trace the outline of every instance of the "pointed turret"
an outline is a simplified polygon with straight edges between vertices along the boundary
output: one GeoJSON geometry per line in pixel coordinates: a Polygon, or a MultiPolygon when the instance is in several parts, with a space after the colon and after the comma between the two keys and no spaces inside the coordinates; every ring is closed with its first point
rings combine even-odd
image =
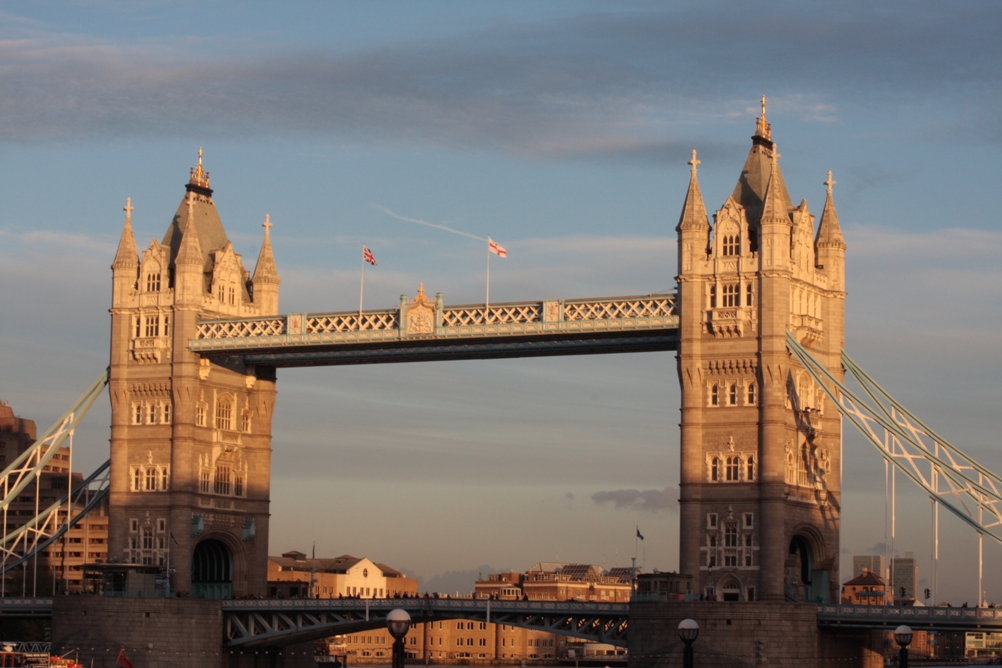
{"type": "MultiPolygon", "coordinates": [[[[203,256],[201,247],[198,236],[197,225],[193,224],[187,224],[184,229],[179,249],[175,259],[175,263],[180,271],[180,266],[192,266],[197,267],[201,270],[203,266],[203,256]]],[[[189,193],[188,200],[188,222],[192,221],[194,217],[194,199],[189,193]]]]}
{"type": "Polygon", "coordinates": [[[278,296],[280,282],[270,240],[270,214],[266,214],[265,220],[262,225],[265,229],[263,241],[252,280],[254,302],[261,310],[261,315],[273,315],[278,313],[278,296]]]}
{"type": "Polygon", "coordinates": [[[697,173],[700,162],[697,158],[697,152],[693,149],[691,160],[687,163],[692,166],[690,182],[683,208],[676,231],[680,232],[684,230],[709,230],[709,225],[707,212],[698,181],[697,173]]]}
{"type": "MultiPolygon", "coordinates": [[[[758,227],[768,185],[773,178],[773,155],[775,148],[771,133],[771,125],[766,118],[766,98],[762,96],[762,116],[756,119],[756,130],[752,138],[752,146],[732,195],[733,200],[745,208],[749,224],[753,228],[758,227]]],[[[788,208],[794,208],[780,170],[775,185],[778,194],[782,194],[788,208]]],[[[751,237],[754,251],[756,234],[751,237]]]]}
{"type": "Polygon", "coordinates": [[[124,226],[117,252],[112,267],[115,270],[130,268],[135,268],[138,264],[138,252],[131,223],[131,213],[134,209],[131,204],[131,197],[128,197],[126,206],[123,208],[126,213],[124,226]]]}
{"type": "Polygon", "coordinates": [[[228,240],[212,198],[213,191],[209,186],[209,173],[202,168],[202,151],[200,147],[197,167],[191,168],[189,181],[185,186],[186,194],[179,206],[163,239],[162,244],[170,248],[169,264],[172,269],[176,263],[184,233],[194,223],[202,254],[203,272],[212,272],[212,263],[211,252],[225,247],[228,240]]]}
{"type": "Polygon", "coordinates": [[[815,243],[818,248],[838,248],[842,250],[847,249],[843,238],[833,200],[833,190],[832,186],[836,184],[832,177],[832,172],[828,170],[828,178],[824,183],[827,189],[827,194],[821,219],[817,232],[815,243]]]}
{"type": "Polygon", "coordinates": [[[198,232],[197,225],[190,223],[193,219],[194,199],[194,193],[188,192],[188,223],[184,228],[178,251],[175,260],[175,280],[176,298],[178,303],[189,303],[200,304],[206,290],[203,254],[198,232]]]}
{"type": "Polygon", "coordinates": [[[790,222],[789,212],[792,207],[778,164],[778,160],[781,156],[775,146],[772,151],[770,175],[764,198],[763,206],[760,220],[763,225],[769,222],[790,222]]]}

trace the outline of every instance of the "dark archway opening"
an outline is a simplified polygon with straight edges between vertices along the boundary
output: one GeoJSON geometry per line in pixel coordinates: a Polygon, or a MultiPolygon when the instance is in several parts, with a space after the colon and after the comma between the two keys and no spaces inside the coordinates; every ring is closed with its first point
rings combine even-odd
{"type": "Polygon", "coordinates": [[[215,539],[207,539],[198,543],[195,548],[192,560],[192,596],[196,598],[209,599],[223,599],[232,597],[232,558],[229,550],[223,542],[215,539]]]}
{"type": "Polygon", "coordinates": [[[821,603],[829,602],[830,597],[829,584],[829,574],[827,570],[816,570],[815,557],[810,542],[805,536],[795,535],[791,540],[787,565],[788,573],[786,587],[786,600],[821,603]]]}

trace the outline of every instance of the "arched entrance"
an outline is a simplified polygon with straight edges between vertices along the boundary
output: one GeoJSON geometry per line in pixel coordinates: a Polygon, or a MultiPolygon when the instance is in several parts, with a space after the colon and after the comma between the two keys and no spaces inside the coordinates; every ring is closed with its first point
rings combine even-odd
{"type": "Polygon", "coordinates": [[[829,584],[829,574],[827,570],[819,569],[816,560],[816,551],[810,538],[801,534],[796,534],[792,537],[789,547],[787,562],[786,598],[790,601],[824,603],[829,602],[830,595],[829,584]]]}
{"type": "Polygon", "coordinates": [[[232,558],[229,550],[222,541],[215,539],[207,539],[198,543],[195,548],[192,560],[192,576],[191,589],[193,597],[205,599],[219,599],[230,598],[232,594],[232,558]]]}
{"type": "Polygon", "coordinates": [[[741,592],[741,584],[734,576],[728,576],[721,580],[717,588],[717,592],[718,600],[727,601],[739,601],[741,592]]]}

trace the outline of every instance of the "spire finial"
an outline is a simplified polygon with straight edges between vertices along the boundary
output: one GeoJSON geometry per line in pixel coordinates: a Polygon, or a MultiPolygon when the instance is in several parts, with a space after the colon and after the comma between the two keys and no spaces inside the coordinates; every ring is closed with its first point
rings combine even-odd
{"type": "Polygon", "coordinates": [[[190,184],[194,184],[205,188],[209,188],[209,173],[203,169],[203,151],[202,147],[199,147],[198,156],[198,162],[197,167],[190,169],[190,184]]]}
{"type": "MultiPolygon", "coordinates": [[[[198,166],[200,171],[201,171],[202,165],[203,151],[202,147],[199,147],[198,156],[198,166]]],[[[764,114],[764,97],[763,95],[763,116],[764,114]]]]}
{"type": "Polygon", "coordinates": [[[131,197],[127,197],[127,201],[126,205],[123,209],[126,213],[126,224],[129,225],[131,224],[131,214],[134,209],[131,204],[131,197]]]}
{"type": "Polygon", "coordinates": [[[693,148],[691,160],[687,163],[693,167],[691,171],[694,176],[696,175],[698,170],[697,167],[702,162],[697,159],[697,151],[693,148]]]}
{"type": "Polygon", "coordinates": [[[262,225],[265,229],[265,234],[267,237],[270,233],[270,228],[273,224],[270,220],[270,214],[266,213],[265,220],[262,225]]]}
{"type": "Polygon", "coordinates": [[[766,96],[763,94],[761,98],[761,108],[762,118],[764,122],[766,118],[766,96]]]}
{"type": "Polygon", "coordinates": [[[768,123],[766,115],[766,96],[762,94],[761,101],[761,115],[756,122],[756,135],[771,141],[771,125],[768,123]]]}
{"type": "Polygon", "coordinates": [[[831,170],[828,170],[827,175],[827,180],[823,184],[827,186],[827,192],[830,197],[833,189],[832,186],[838,183],[833,179],[831,170]]]}

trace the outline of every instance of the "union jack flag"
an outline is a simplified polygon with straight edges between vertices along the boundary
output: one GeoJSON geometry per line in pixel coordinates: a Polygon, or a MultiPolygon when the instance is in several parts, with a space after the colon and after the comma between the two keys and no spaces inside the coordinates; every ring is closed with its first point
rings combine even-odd
{"type": "Polygon", "coordinates": [[[489,251],[503,258],[507,258],[507,251],[488,236],[488,243],[489,251]]]}
{"type": "Polygon", "coordinates": [[[377,266],[377,263],[371,251],[363,244],[363,258],[365,262],[367,262],[373,266],[377,266]]]}

